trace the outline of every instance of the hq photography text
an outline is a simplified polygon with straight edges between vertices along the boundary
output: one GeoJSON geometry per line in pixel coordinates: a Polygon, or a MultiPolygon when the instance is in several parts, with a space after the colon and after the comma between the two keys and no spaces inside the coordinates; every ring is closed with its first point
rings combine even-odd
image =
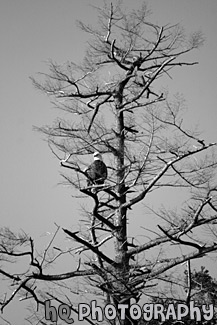
{"type": "Polygon", "coordinates": [[[104,320],[115,320],[118,314],[123,321],[128,314],[134,320],[144,319],[146,321],[157,320],[161,321],[174,320],[182,321],[187,316],[192,320],[199,321],[204,320],[208,321],[212,319],[214,314],[214,308],[213,304],[208,305],[196,306],[194,301],[190,301],[188,305],[179,303],[177,304],[170,304],[166,306],[162,304],[145,304],[141,306],[137,304],[128,305],[126,304],[120,304],[116,307],[112,304],[107,304],[106,306],[102,307],[98,305],[96,300],[91,301],[90,304],[82,303],[79,304],[77,309],[72,308],[66,304],[60,304],[58,308],[52,305],[50,299],[45,302],[45,319],[53,322],[57,322],[58,318],[64,321],[68,324],[72,324],[76,320],[72,317],[76,312],[78,321],[83,321],[87,318],[100,322],[104,320]]]}

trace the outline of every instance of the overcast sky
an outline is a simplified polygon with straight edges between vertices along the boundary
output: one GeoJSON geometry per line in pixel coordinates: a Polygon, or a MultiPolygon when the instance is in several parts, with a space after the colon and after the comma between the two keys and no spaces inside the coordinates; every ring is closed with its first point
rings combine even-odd
{"type": "MultiPolygon", "coordinates": [[[[37,239],[43,240],[47,233],[54,231],[54,222],[65,227],[71,227],[78,207],[71,196],[70,189],[56,185],[61,181],[58,162],[51,153],[41,134],[32,131],[33,125],[40,126],[51,123],[58,115],[58,111],[53,109],[49,99],[32,86],[29,76],[35,76],[37,72],[46,70],[46,60],[50,58],[59,63],[63,63],[68,60],[79,61],[82,57],[85,46],[86,35],[76,28],[76,19],[95,23],[97,14],[89,4],[100,5],[102,0],[36,0],[2,0],[0,4],[0,42],[1,46],[0,75],[0,87],[1,91],[0,104],[0,146],[1,150],[0,169],[0,182],[1,226],[10,226],[14,230],[23,229],[37,239]]],[[[153,11],[153,21],[159,24],[174,23],[180,22],[190,32],[201,29],[207,41],[199,51],[195,51],[190,58],[195,61],[199,61],[199,65],[178,71],[175,75],[172,91],[179,91],[184,94],[189,108],[188,117],[191,124],[198,123],[207,141],[213,142],[217,140],[217,116],[216,112],[217,92],[217,66],[216,62],[217,54],[217,0],[149,0],[148,2],[153,11]]],[[[142,1],[123,0],[124,6],[138,6],[142,1]]]]}

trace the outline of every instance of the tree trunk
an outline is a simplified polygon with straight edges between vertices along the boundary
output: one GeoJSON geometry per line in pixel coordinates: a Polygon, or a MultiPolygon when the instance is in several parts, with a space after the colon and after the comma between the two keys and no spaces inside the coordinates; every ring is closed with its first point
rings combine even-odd
{"type": "MultiPolygon", "coordinates": [[[[125,139],[124,128],[124,113],[120,112],[120,108],[123,101],[123,91],[127,81],[126,79],[120,83],[117,88],[117,92],[115,97],[116,101],[117,123],[116,133],[117,139],[117,190],[119,197],[119,207],[117,211],[116,220],[116,225],[117,227],[115,239],[115,251],[116,261],[117,265],[114,271],[116,291],[117,291],[117,295],[115,295],[115,299],[114,303],[118,306],[118,303],[130,304],[130,298],[129,300],[130,293],[128,289],[129,275],[129,259],[126,253],[128,248],[127,245],[127,209],[121,206],[126,202],[125,171],[124,158],[125,139]]],[[[124,320],[119,320],[120,324],[125,325],[131,324],[127,316],[126,319],[124,320]]]]}

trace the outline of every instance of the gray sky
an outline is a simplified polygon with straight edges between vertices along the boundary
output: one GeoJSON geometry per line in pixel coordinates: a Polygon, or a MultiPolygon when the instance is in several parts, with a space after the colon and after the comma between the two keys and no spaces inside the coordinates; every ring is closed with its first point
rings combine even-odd
{"type": "MultiPolygon", "coordinates": [[[[54,222],[64,227],[70,228],[74,223],[77,205],[71,196],[70,189],[56,185],[61,181],[59,163],[51,153],[41,134],[32,131],[32,125],[52,124],[53,119],[59,115],[57,110],[52,109],[52,105],[47,97],[35,90],[30,81],[29,76],[46,70],[46,60],[50,58],[59,63],[69,60],[78,61],[82,58],[86,37],[76,26],[76,19],[92,22],[96,22],[96,13],[88,4],[100,5],[102,0],[48,0],[44,1],[12,0],[5,0],[0,2],[0,41],[1,47],[0,74],[0,87],[1,91],[0,104],[0,138],[1,158],[0,162],[1,226],[9,226],[14,230],[23,229],[42,243],[55,230],[54,222]]],[[[198,51],[194,51],[190,59],[200,62],[198,66],[177,69],[172,80],[167,80],[172,92],[178,91],[184,94],[189,108],[187,115],[190,125],[197,123],[204,134],[206,140],[212,142],[216,141],[217,135],[216,127],[217,123],[216,105],[217,99],[217,40],[216,36],[217,28],[217,0],[149,0],[148,2],[153,11],[153,22],[160,24],[181,22],[187,31],[202,30],[206,40],[204,46],[198,51]]],[[[124,5],[137,7],[142,1],[123,0],[124,5]]]]}

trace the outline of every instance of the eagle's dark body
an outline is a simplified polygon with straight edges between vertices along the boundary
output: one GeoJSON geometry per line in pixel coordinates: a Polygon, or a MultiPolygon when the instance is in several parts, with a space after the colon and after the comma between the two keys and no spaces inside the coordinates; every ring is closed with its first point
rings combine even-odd
{"type": "Polygon", "coordinates": [[[102,158],[100,154],[99,153],[95,153],[94,156],[94,161],[85,171],[85,172],[87,176],[87,186],[104,184],[105,179],[106,181],[107,175],[107,168],[105,164],[102,160],[102,158]]]}

